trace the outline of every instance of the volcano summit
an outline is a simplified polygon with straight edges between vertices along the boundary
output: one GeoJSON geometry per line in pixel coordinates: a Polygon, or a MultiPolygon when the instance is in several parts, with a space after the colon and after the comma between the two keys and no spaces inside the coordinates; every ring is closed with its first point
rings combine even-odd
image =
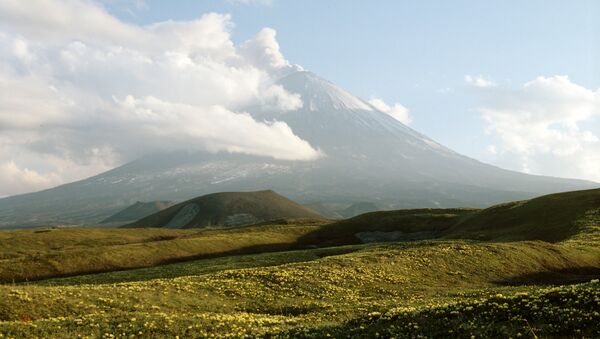
{"type": "Polygon", "coordinates": [[[205,194],[227,191],[248,191],[271,189],[301,203],[320,207],[319,212],[331,215],[356,203],[369,203],[381,209],[428,207],[486,206],[505,201],[528,198],[547,193],[589,188],[594,186],[592,182],[531,175],[506,170],[485,164],[457,153],[412,129],[365,101],[310,72],[296,70],[276,82],[290,92],[299,94],[303,103],[302,107],[294,111],[282,112],[261,107],[248,107],[247,111],[257,120],[286,122],[295,134],[323,153],[321,157],[312,161],[288,161],[256,156],[226,153],[188,152],[175,152],[149,155],[93,177],[39,192],[0,199],[0,227],[70,224],[94,224],[136,201],[171,200],[181,201],[205,194]]]}

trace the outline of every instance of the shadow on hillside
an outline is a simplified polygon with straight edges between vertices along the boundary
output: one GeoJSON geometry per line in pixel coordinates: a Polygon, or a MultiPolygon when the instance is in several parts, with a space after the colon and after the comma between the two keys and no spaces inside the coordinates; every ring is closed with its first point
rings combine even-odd
{"type": "MultiPolygon", "coordinates": [[[[286,252],[292,254],[296,251],[304,251],[309,250],[318,258],[351,253],[360,250],[356,247],[348,246],[341,246],[332,248],[310,245],[306,245],[296,242],[297,243],[281,244],[273,244],[248,246],[233,250],[195,256],[190,256],[182,258],[175,258],[162,261],[161,264],[166,264],[190,261],[191,260],[208,259],[244,255],[253,255],[273,253],[286,252]]],[[[344,245],[354,245],[352,244],[341,244],[344,245]]]]}
{"type": "Polygon", "coordinates": [[[417,209],[415,210],[381,211],[368,213],[348,219],[338,221],[323,225],[317,229],[300,237],[296,244],[300,246],[317,246],[321,247],[347,245],[380,242],[408,242],[420,240],[431,240],[440,238],[447,230],[466,215],[473,214],[473,210],[453,209],[417,209]]]}
{"type": "MultiPolygon", "coordinates": [[[[148,266],[112,269],[106,270],[90,270],[84,271],[74,274],[55,274],[51,276],[44,276],[34,279],[7,281],[0,280],[0,285],[6,283],[30,283],[38,281],[48,281],[52,284],[61,285],[64,283],[59,279],[66,279],[79,276],[84,276],[108,273],[115,273],[156,268],[165,265],[177,264],[199,260],[207,260],[231,257],[265,255],[280,253],[287,257],[280,260],[264,261],[257,256],[255,263],[245,266],[243,265],[238,268],[265,267],[290,263],[312,261],[327,257],[346,254],[358,251],[361,247],[353,246],[344,246],[329,248],[318,248],[309,246],[305,246],[300,248],[294,244],[278,244],[274,245],[261,245],[244,247],[237,250],[227,251],[204,255],[165,259],[153,265],[148,266]],[[60,281],[53,281],[58,278],[60,281]]],[[[113,279],[109,277],[102,283],[110,283],[136,281],[142,281],[164,277],[173,278],[181,276],[190,275],[188,271],[176,272],[168,271],[159,273],[151,272],[146,275],[138,275],[119,277],[113,279]]],[[[86,283],[98,283],[98,280],[91,280],[86,283]]],[[[72,282],[68,284],[78,285],[82,282],[72,282]]],[[[221,271],[218,268],[215,272],[221,271]]],[[[223,265],[227,266],[228,262],[223,265]]]]}
{"type": "Polygon", "coordinates": [[[549,271],[530,273],[494,282],[503,285],[513,286],[524,285],[560,285],[581,283],[588,282],[591,280],[600,278],[600,268],[589,266],[587,267],[572,268],[566,269],[549,271]]]}

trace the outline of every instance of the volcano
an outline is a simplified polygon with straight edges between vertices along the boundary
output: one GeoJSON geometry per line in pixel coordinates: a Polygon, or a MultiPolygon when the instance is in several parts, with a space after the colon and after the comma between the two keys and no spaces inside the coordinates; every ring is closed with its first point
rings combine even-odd
{"type": "Polygon", "coordinates": [[[529,198],[543,194],[597,187],[593,182],[532,175],[501,169],[459,154],[405,125],[361,99],[310,72],[296,71],[280,79],[278,83],[290,92],[301,94],[303,108],[288,112],[273,111],[259,107],[250,107],[246,110],[257,120],[282,121],[288,124],[295,134],[323,153],[322,157],[313,161],[285,161],[264,157],[226,153],[176,152],[149,155],[93,177],[42,191],[0,199],[0,227],[41,226],[72,224],[94,224],[137,201],[170,200],[181,201],[205,194],[227,191],[253,191],[271,189],[303,204],[320,207],[318,211],[341,211],[357,203],[367,203],[382,209],[425,207],[484,207],[501,202],[529,198]]]}

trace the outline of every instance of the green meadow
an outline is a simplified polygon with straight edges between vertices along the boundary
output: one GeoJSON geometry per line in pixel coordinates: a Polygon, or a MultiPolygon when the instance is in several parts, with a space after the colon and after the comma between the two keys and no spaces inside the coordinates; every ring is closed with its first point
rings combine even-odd
{"type": "Polygon", "coordinates": [[[168,338],[181,337],[304,337],[308,338],[345,337],[504,337],[600,337],[600,189],[552,195],[483,209],[407,210],[369,213],[343,221],[310,219],[286,220],[228,230],[208,230],[57,228],[0,232],[0,338],[52,337],[126,338],[137,337],[168,338]],[[355,234],[367,232],[428,235],[428,239],[384,241],[363,244],[355,234]]]}

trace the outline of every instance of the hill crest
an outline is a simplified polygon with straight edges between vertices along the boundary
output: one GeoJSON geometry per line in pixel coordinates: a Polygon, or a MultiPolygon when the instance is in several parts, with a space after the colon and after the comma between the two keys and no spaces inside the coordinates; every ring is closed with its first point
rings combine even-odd
{"type": "Polygon", "coordinates": [[[188,200],[127,225],[125,227],[151,227],[184,228],[229,227],[235,227],[284,218],[323,218],[320,214],[289,199],[271,190],[248,192],[222,192],[209,194],[188,200]]]}

